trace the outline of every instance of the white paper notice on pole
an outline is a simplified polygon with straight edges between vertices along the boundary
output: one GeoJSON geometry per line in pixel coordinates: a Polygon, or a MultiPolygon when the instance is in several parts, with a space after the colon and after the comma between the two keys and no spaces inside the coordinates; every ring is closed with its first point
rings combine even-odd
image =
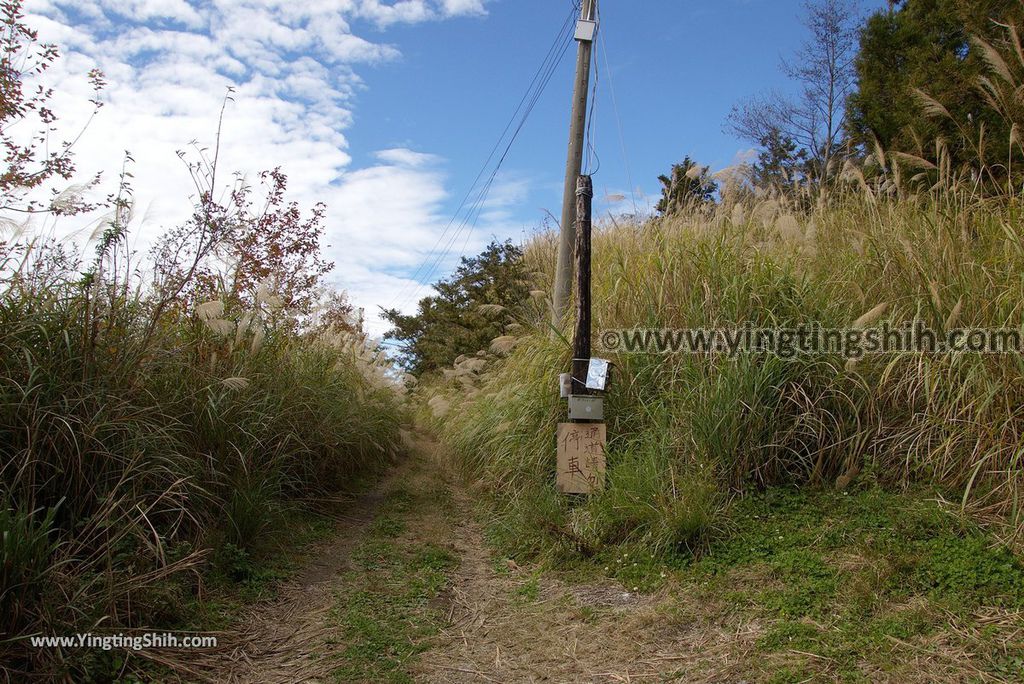
{"type": "Polygon", "coordinates": [[[586,388],[596,390],[604,390],[606,386],[609,363],[607,360],[596,358],[590,358],[589,363],[586,384],[586,388]]]}

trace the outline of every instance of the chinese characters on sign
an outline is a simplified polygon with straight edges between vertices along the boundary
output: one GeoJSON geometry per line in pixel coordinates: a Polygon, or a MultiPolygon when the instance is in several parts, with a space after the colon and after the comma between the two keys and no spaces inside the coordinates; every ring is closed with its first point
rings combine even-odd
{"type": "Polygon", "coordinates": [[[558,442],[556,486],[560,492],[568,494],[587,494],[604,489],[606,463],[605,459],[606,425],[602,423],[581,424],[563,423],[558,426],[557,436],[558,442]]]}

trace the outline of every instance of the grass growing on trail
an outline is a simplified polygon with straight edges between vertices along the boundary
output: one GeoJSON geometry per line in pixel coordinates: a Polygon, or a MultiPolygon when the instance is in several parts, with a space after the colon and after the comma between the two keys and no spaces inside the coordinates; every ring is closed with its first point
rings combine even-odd
{"type": "MultiPolygon", "coordinates": [[[[925,489],[893,494],[873,484],[845,492],[779,487],[738,501],[722,514],[723,531],[698,556],[656,555],[642,545],[608,547],[591,558],[563,562],[553,574],[530,570],[511,603],[526,603],[551,576],[578,587],[606,587],[608,578],[616,580],[626,592],[638,592],[656,607],[657,638],[670,647],[679,636],[717,634],[724,653],[688,653],[678,673],[667,659],[662,674],[666,681],[684,681],[702,671],[699,681],[799,682],[803,681],[902,682],[1017,681],[1024,670],[1024,570],[1021,560],[976,525],[940,503],[925,489]]],[[[625,619],[621,613],[594,611],[582,605],[575,620],[585,623],[625,619]]]]}
{"type": "MultiPolygon", "coordinates": [[[[443,514],[451,509],[450,490],[436,482],[428,489],[420,488],[414,481],[411,487],[402,485],[387,493],[378,517],[370,527],[366,538],[353,552],[353,569],[342,576],[334,616],[338,624],[339,656],[342,663],[331,675],[338,682],[388,682],[396,684],[411,682],[410,668],[417,656],[427,648],[427,640],[437,632],[445,617],[438,601],[458,560],[443,546],[444,536],[434,529],[440,521],[422,517],[425,510],[443,514]]],[[[418,468],[429,467],[419,463],[418,468]]]]}
{"type": "Polygon", "coordinates": [[[205,579],[203,596],[195,597],[182,612],[181,624],[172,626],[187,631],[218,631],[237,626],[240,618],[240,609],[257,602],[276,598],[283,583],[291,578],[309,562],[310,554],[318,548],[317,544],[330,538],[337,528],[337,519],[326,512],[295,509],[285,514],[263,537],[256,548],[244,552],[231,545],[219,549],[205,579]]]}

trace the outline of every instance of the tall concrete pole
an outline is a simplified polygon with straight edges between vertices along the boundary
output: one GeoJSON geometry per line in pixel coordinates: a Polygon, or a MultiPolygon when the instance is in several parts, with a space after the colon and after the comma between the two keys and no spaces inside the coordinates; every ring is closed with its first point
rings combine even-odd
{"type": "Polygon", "coordinates": [[[555,330],[560,330],[571,292],[573,252],[576,233],[576,200],[577,182],[582,170],[582,165],[594,35],[582,22],[592,22],[596,21],[597,0],[583,0],[581,8],[581,27],[577,30],[578,52],[573,97],[568,151],[564,187],[555,281],[553,295],[552,324],[555,330]]]}

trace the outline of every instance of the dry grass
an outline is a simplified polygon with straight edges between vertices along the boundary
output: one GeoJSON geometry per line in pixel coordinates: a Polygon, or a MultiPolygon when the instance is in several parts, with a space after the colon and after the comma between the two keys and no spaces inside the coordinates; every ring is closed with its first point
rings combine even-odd
{"type": "Polygon", "coordinates": [[[125,665],[114,654],[74,651],[65,660],[57,652],[27,648],[25,634],[75,634],[101,626],[112,631],[167,627],[188,621],[207,573],[252,575],[261,546],[288,515],[320,496],[330,496],[392,460],[400,442],[401,400],[382,363],[360,338],[300,333],[265,296],[250,307],[219,300],[199,305],[193,313],[184,302],[161,310],[146,289],[132,290],[124,272],[82,279],[82,265],[60,245],[11,243],[0,246],[0,515],[0,629],[11,638],[0,642],[0,673],[105,678],[117,675],[125,665]]]}

